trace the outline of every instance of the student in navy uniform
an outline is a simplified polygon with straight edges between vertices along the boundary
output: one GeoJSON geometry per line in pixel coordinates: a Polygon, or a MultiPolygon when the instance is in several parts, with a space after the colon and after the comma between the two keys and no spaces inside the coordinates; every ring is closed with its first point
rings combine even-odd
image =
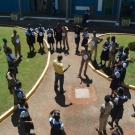
{"type": "Polygon", "coordinates": [[[123,52],[125,56],[126,54],[127,58],[126,60],[129,62],[131,60],[129,51],[129,47],[126,47],[124,48],[124,52],[123,52]]]}
{"type": "Polygon", "coordinates": [[[119,53],[114,62],[113,71],[115,68],[116,63],[117,64],[121,64],[121,59],[123,55],[124,57],[123,46],[120,46],[118,51],[119,53]]]}
{"type": "Polygon", "coordinates": [[[56,50],[58,47],[58,41],[60,44],[60,48],[62,48],[61,44],[62,38],[62,29],[60,24],[58,23],[56,28],[54,30],[54,35],[56,42],[56,50]]]}
{"type": "Polygon", "coordinates": [[[84,47],[88,42],[89,37],[88,28],[84,28],[84,32],[82,36],[83,38],[81,46],[83,46],[84,47]]]}
{"type": "Polygon", "coordinates": [[[80,38],[80,33],[82,29],[79,25],[75,25],[73,26],[74,28],[74,32],[75,36],[74,39],[75,37],[76,50],[76,54],[80,53],[79,52],[79,48],[80,38]]]}
{"type": "Polygon", "coordinates": [[[108,124],[113,128],[113,123],[115,120],[116,125],[119,126],[119,120],[122,119],[124,107],[123,106],[124,103],[128,101],[128,97],[126,96],[124,96],[124,88],[120,87],[119,87],[117,91],[118,95],[117,96],[114,100],[114,106],[111,112],[112,121],[110,122],[109,120],[108,124]]]}
{"type": "Polygon", "coordinates": [[[115,70],[114,68],[114,72],[113,76],[112,74],[113,78],[111,82],[110,87],[112,91],[111,94],[111,96],[112,98],[114,93],[115,95],[115,92],[118,87],[119,81],[120,83],[121,69],[121,64],[117,64],[115,70]]]}
{"type": "Polygon", "coordinates": [[[7,56],[6,57],[8,65],[8,70],[10,67],[14,67],[16,71],[14,75],[14,76],[16,80],[16,75],[18,72],[17,63],[20,58],[21,57],[15,58],[16,57],[12,54],[12,50],[13,49],[9,48],[7,50],[7,56]]]}
{"type": "Polygon", "coordinates": [[[38,44],[39,42],[40,49],[38,50],[44,49],[44,35],[45,31],[44,26],[43,28],[41,24],[39,24],[39,27],[34,30],[38,33],[37,40],[38,44]],[[41,46],[42,43],[42,48],[41,46]]]}
{"type": "Polygon", "coordinates": [[[126,61],[127,57],[125,54],[124,57],[123,55],[121,59],[122,61],[121,60],[122,71],[120,79],[120,82],[124,82],[124,81],[126,74],[126,69],[128,65],[128,61],[127,60],[126,61]]]}
{"type": "Polygon", "coordinates": [[[35,40],[35,38],[34,29],[32,29],[30,24],[28,24],[28,26],[25,32],[26,34],[27,43],[29,46],[30,52],[35,50],[34,46],[35,40]]]}
{"type": "Polygon", "coordinates": [[[22,83],[19,81],[18,80],[15,84],[14,90],[15,96],[15,104],[18,104],[20,99],[25,98],[26,98],[26,96],[24,92],[22,91],[21,86],[22,88],[22,83]]]}
{"type": "Polygon", "coordinates": [[[19,102],[18,108],[20,112],[20,123],[22,123],[24,127],[26,135],[31,135],[30,130],[33,129],[34,129],[34,125],[29,113],[27,108],[26,105],[26,100],[25,99],[21,99],[19,102]]]}
{"type": "Polygon", "coordinates": [[[47,40],[50,46],[50,50],[53,50],[51,49],[55,50],[54,47],[53,43],[54,45],[54,36],[53,38],[54,31],[51,27],[50,24],[47,30],[46,29],[47,35],[47,40]]]}
{"type": "Polygon", "coordinates": [[[89,18],[89,16],[88,9],[87,9],[83,16],[82,24],[84,28],[85,26],[86,28],[87,23],[86,22],[89,18]]]}
{"type": "Polygon", "coordinates": [[[52,111],[51,111],[49,116],[49,120],[51,127],[51,135],[66,135],[66,132],[64,130],[64,122],[63,124],[60,120],[60,110],[54,110],[52,111]]]}
{"type": "Polygon", "coordinates": [[[109,47],[108,47],[110,43],[110,39],[109,35],[106,39],[106,40],[103,45],[103,49],[100,57],[101,60],[99,64],[101,64],[102,66],[107,66],[106,65],[106,60],[107,62],[109,58],[109,47]],[[103,59],[105,61],[104,64],[102,65],[102,61],[103,59]]]}

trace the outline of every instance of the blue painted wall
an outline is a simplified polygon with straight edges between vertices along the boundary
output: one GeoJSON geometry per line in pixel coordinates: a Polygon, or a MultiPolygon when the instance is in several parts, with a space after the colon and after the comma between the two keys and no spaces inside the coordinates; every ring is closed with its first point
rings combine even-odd
{"type": "MultiPolygon", "coordinates": [[[[82,0],[73,0],[72,3],[73,1],[72,6],[72,13],[75,14],[84,14],[85,10],[76,10],[75,7],[78,6],[83,6],[88,7],[89,10],[89,5],[90,7],[93,2],[95,7],[94,14],[97,15],[104,15],[105,4],[105,0],[103,0],[102,11],[97,11],[98,1],[99,0],[83,0],[83,3],[82,0]]],[[[114,17],[116,15],[117,7],[118,0],[114,0],[114,2],[112,14],[114,17]]]]}
{"type": "MultiPolygon", "coordinates": [[[[72,0],[72,14],[84,14],[85,11],[81,10],[80,11],[75,9],[76,6],[84,6],[88,7],[89,10],[89,7],[93,2],[95,6],[95,15],[104,15],[104,10],[105,0],[103,0],[102,11],[97,11],[98,1],[99,0],[72,0]]],[[[19,5],[18,0],[0,0],[0,12],[19,12],[19,5]]],[[[115,16],[116,16],[117,12],[117,8],[118,0],[114,0],[114,3],[112,15],[115,16]]],[[[25,12],[29,12],[28,5],[28,0],[23,0],[24,13],[25,12]]],[[[30,6],[30,12],[35,12],[34,5],[34,0],[29,0],[30,6]]],[[[59,14],[61,10],[60,7],[60,0],[58,0],[58,8],[56,12],[58,13],[56,14],[59,14]]],[[[51,8],[51,13],[52,11],[52,6],[53,0],[50,0],[51,8]]],[[[132,0],[130,1],[128,1],[128,2],[129,7],[132,0]]],[[[134,18],[135,17],[135,13],[133,13],[134,18]]],[[[134,5],[134,10],[135,8],[135,3],[134,5]]],[[[122,4],[123,6],[123,1],[122,4]]],[[[70,2],[70,0],[68,1],[70,2]]],[[[70,5],[70,3],[68,4],[70,5]]],[[[70,12],[70,9],[69,10],[70,12]]]]}
{"type": "Polygon", "coordinates": [[[9,0],[0,0],[0,12],[18,12],[19,10],[19,5],[18,0],[11,0],[13,1],[9,0]]]}

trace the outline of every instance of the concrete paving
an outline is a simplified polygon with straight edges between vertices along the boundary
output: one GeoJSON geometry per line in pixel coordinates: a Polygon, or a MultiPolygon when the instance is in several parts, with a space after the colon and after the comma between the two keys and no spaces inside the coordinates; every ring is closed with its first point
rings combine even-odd
{"type": "MultiPolygon", "coordinates": [[[[54,109],[59,109],[61,112],[61,121],[64,122],[67,135],[97,135],[97,132],[95,131],[95,127],[98,126],[98,122],[100,111],[100,107],[104,101],[104,97],[106,94],[110,94],[111,91],[109,87],[110,82],[93,72],[89,67],[87,73],[87,79],[82,73],[83,82],[77,77],[79,70],[81,60],[80,56],[75,55],[75,51],[74,34],[73,32],[69,32],[69,47],[70,45],[69,55],[65,55],[62,51],[63,58],[62,62],[64,63],[64,67],[67,67],[68,63],[72,66],[65,72],[65,78],[64,87],[67,92],[63,95],[59,94],[59,93],[54,91],[53,87],[54,79],[54,71],[52,65],[53,60],[57,58],[58,53],[54,52],[51,56],[51,59],[48,71],[43,81],[33,96],[28,101],[30,107],[29,111],[32,118],[36,129],[32,132],[38,135],[50,135],[50,125],[48,121],[49,113],[54,109]],[[87,93],[89,93],[89,97],[82,98],[86,94],[77,94],[80,98],[76,98],[76,89],[82,89],[80,90],[86,89],[87,93]],[[70,105],[71,102],[74,105],[70,105]]],[[[120,120],[120,125],[123,131],[123,135],[135,135],[135,118],[132,118],[131,115],[133,112],[132,104],[134,101],[135,92],[131,90],[126,89],[125,94],[129,97],[129,101],[124,105],[124,115],[122,120],[120,120]]],[[[23,135],[18,127],[18,123],[17,116],[14,114],[10,116],[0,124],[0,135],[19,135],[17,134],[23,135]]],[[[110,126],[107,125],[107,129],[108,135],[110,134],[110,126]]],[[[25,24],[26,26],[26,21],[25,24]]]]}

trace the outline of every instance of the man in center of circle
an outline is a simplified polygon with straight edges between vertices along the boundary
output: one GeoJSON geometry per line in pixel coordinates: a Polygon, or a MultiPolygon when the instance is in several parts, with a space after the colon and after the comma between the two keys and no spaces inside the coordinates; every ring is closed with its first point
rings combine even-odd
{"type": "Polygon", "coordinates": [[[62,55],[58,55],[57,58],[58,59],[53,61],[53,65],[55,73],[55,79],[54,86],[54,90],[58,90],[57,89],[59,86],[58,85],[58,81],[60,81],[60,92],[62,94],[66,92],[63,87],[64,81],[64,73],[70,66],[69,64],[68,67],[65,69],[64,70],[63,63],[61,62],[63,58],[62,55]]]}

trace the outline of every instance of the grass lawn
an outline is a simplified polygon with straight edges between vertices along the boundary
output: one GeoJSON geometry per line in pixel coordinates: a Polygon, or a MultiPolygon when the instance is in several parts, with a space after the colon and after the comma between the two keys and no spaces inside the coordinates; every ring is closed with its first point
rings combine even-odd
{"type": "Polygon", "coordinates": [[[2,39],[5,38],[7,39],[9,47],[11,47],[13,50],[13,55],[14,53],[14,47],[11,42],[11,36],[14,28],[15,29],[16,29],[20,37],[21,45],[22,49],[22,53],[23,57],[18,67],[19,74],[17,74],[17,79],[19,79],[22,83],[22,88],[25,93],[27,93],[33,86],[35,84],[37,80],[40,76],[42,72],[45,67],[47,59],[47,50],[45,47],[45,52],[42,54],[38,52],[39,46],[37,42],[35,45],[35,53],[30,54],[29,52],[29,48],[26,42],[25,30],[19,29],[20,28],[5,27],[1,27],[0,25],[0,46],[2,49],[2,51],[0,53],[0,115],[7,110],[12,106],[13,106],[13,95],[11,95],[8,89],[6,77],[5,78],[8,67],[5,54],[4,55],[3,48],[3,43],[2,39]]]}
{"type": "MultiPolygon", "coordinates": [[[[97,59],[97,63],[93,63],[92,61],[92,63],[94,67],[102,72],[106,73],[107,75],[111,75],[110,74],[109,70],[108,70],[104,68],[99,65],[101,52],[102,52],[102,46],[104,42],[105,41],[107,36],[115,36],[116,38],[116,40],[119,44],[121,46],[127,47],[130,42],[135,42],[135,36],[129,35],[104,35],[106,36],[102,36],[100,37],[104,40],[99,44],[98,43],[98,48],[97,59]]],[[[131,61],[128,66],[127,69],[127,71],[125,81],[126,84],[135,85],[135,51],[129,51],[131,57],[131,61]]],[[[93,53],[92,60],[94,55],[93,53]]],[[[107,61],[106,66],[108,63],[107,61]]],[[[117,54],[116,55],[117,57],[117,54]]]]}

